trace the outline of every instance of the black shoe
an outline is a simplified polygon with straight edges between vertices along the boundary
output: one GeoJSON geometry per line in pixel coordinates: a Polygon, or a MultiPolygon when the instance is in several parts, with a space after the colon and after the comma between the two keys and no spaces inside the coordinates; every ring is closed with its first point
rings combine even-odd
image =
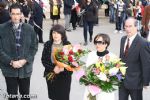
{"type": "Polygon", "coordinates": [[[83,45],[85,46],[89,44],[87,43],[86,41],[83,45]]]}
{"type": "Polygon", "coordinates": [[[89,41],[92,42],[92,38],[91,36],[89,41]]]}
{"type": "Polygon", "coordinates": [[[76,30],[76,27],[74,27],[73,30],[76,30]]]}
{"type": "Polygon", "coordinates": [[[45,42],[42,41],[40,41],[38,42],[43,44],[45,42]]]}
{"type": "Polygon", "coordinates": [[[66,30],[66,31],[71,32],[71,30],[67,29],[66,30]]]}

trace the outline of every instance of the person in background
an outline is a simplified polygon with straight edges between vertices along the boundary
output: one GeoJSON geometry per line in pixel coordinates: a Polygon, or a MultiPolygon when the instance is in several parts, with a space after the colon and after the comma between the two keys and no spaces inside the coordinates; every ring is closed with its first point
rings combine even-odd
{"type": "Polygon", "coordinates": [[[125,8],[124,10],[125,6],[125,5],[123,1],[121,0],[119,0],[115,6],[116,10],[116,29],[114,33],[119,33],[117,32],[122,33],[123,33],[122,30],[123,22],[124,12],[125,8]]]}
{"type": "MultiPolygon", "coordinates": [[[[148,24],[150,19],[150,5],[146,5],[148,6],[145,6],[144,14],[142,20],[142,25],[144,29],[144,30],[146,33],[147,35],[149,30],[148,28],[148,24]]],[[[146,35],[146,37],[147,37],[147,36],[146,35]]]]}
{"type": "Polygon", "coordinates": [[[84,45],[86,46],[88,43],[87,36],[88,38],[88,30],[89,32],[90,37],[89,35],[89,41],[92,42],[93,30],[94,25],[93,25],[96,20],[97,16],[97,11],[96,4],[92,1],[94,0],[85,0],[85,1],[81,7],[81,9],[84,9],[85,11],[85,13],[83,15],[83,31],[84,35],[83,33],[84,37],[84,45]]]}
{"type": "Polygon", "coordinates": [[[64,0],[64,9],[65,23],[65,30],[69,32],[71,31],[70,25],[71,15],[71,10],[75,8],[74,1],[75,0],[64,0]]]}
{"type": "Polygon", "coordinates": [[[149,47],[147,41],[137,34],[137,25],[136,18],[135,20],[132,16],[125,21],[125,26],[126,36],[124,36],[121,38],[120,49],[120,56],[121,60],[125,63],[128,68],[127,67],[125,78],[119,88],[119,100],[129,100],[129,94],[131,98],[131,100],[143,100],[142,91],[143,93],[143,88],[147,88],[148,84],[149,86],[150,78],[150,65],[149,67],[150,61],[150,51],[148,47],[149,47]]]}
{"type": "Polygon", "coordinates": [[[67,69],[61,68],[55,64],[54,64],[52,56],[53,51],[55,47],[60,48],[61,48],[65,45],[67,45],[71,44],[67,39],[66,32],[64,27],[58,24],[52,27],[50,31],[49,40],[44,44],[44,48],[42,53],[42,57],[41,60],[44,67],[45,67],[44,75],[45,77],[48,73],[53,72],[55,73],[55,78],[54,76],[53,80],[48,80],[46,79],[48,89],[48,93],[49,99],[54,100],[69,100],[70,91],[71,83],[72,72],[65,70],[67,69]]]}
{"type": "Polygon", "coordinates": [[[114,6],[115,4],[115,0],[110,0],[109,3],[109,18],[110,16],[109,21],[110,23],[114,23],[115,21],[115,10],[114,6]]]}
{"type": "Polygon", "coordinates": [[[149,29],[148,36],[147,39],[149,43],[150,41],[150,21],[149,19],[148,29],[149,29]]]}
{"type": "Polygon", "coordinates": [[[78,17],[77,15],[77,11],[76,6],[77,8],[78,4],[76,0],[74,0],[75,8],[71,10],[71,18],[70,23],[72,23],[73,30],[76,30],[78,17]]]}
{"type": "Polygon", "coordinates": [[[10,20],[10,17],[9,12],[6,8],[5,10],[6,4],[5,2],[0,2],[0,24],[2,24],[10,20]]]}
{"type": "Polygon", "coordinates": [[[22,9],[20,5],[16,4],[12,4],[10,8],[10,13],[11,21],[9,21],[5,23],[0,25],[0,64],[2,72],[5,78],[7,90],[8,95],[15,96],[14,98],[8,98],[8,100],[20,100],[16,95],[18,95],[18,90],[19,92],[19,94],[23,96],[22,97],[21,100],[26,100],[30,100],[30,97],[26,96],[30,94],[30,81],[32,73],[34,57],[37,51],[38,47],[37,38],[33,28],[31,25],[24,23],[23,23],[20,21],[22,17],[22,9]],[[23,98],[26,97],[28,98],[23,98]]]}
{"type": "Polygon", "coordinates": [[[62,3],[61,0],[50,0],[50,17],[52,20],[52,26],[54,26],[54,23],[55,19],[58,25],[58,21],[60,18],[60,8],[62,7],[62,3]]]}
{"type": "Polygon", "coordinates": [[[32,0],[33,4],[33,23],[35,31],[36,32],[38,37],[39,43],[44,43],[43,38],[43,18],[44,16],[43,9],[40,5],[39,3],[38,5],[38,2],[34,0],[32,0]]]}

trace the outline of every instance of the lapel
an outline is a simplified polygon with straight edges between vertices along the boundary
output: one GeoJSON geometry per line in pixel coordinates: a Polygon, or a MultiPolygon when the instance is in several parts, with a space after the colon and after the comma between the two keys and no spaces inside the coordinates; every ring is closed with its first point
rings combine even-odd
{"type": "Polygon", "coordinates": [[[11,42],[14,46],[15,48],[15,40],[16,42],[15,37],[15,32],[13,28],[12,22],[9,22],[8,25],[8,37],[10,37],[10,44],[11,42]]]}
{"type": "Polygon", "coordinates": [[[128,51],[128,55],[127,56],[131,54],[129,53],[131,53],[135,50],[133,49],[137,49],[135,48],[136,46],[138,41],[139,35],[137,34],[132,43],[130,46],[129,50],[128,51]]]}
{"type": "MultiPolygon", "coordinates": [[[[130,52],[131,53],[135,50],[133,49],[137,49],[135,48],[136,46],[138,41],[139,35],[137,34],[132,43],[130,46],[130,49],[129,47],[127,58],[129,54],[130,56],[130,52]]],[[[121,46],[121,55],[122,53],[124,58],[125,57],[124,50],[125,42],[127,38],[127,36],[126,36],[122,39],[121,46]]]]}
{"type": "MultiPolygon", "coordinates": [[[[25,31],[24,22],[21,27],[21,41],[22,47],[25,42],[26,38],[25,33],[25,31]]],[[[27,39],[27,41],[28,41],[28,40],[27,39]]]]}
{"type": "Polygon", "coordinates": [[[120,54],[123,54],[121,55],[125,56],[124,53],[124,47],[127,36],[126,36],[122,39],[121,43],[121,47],[120,54]]]}

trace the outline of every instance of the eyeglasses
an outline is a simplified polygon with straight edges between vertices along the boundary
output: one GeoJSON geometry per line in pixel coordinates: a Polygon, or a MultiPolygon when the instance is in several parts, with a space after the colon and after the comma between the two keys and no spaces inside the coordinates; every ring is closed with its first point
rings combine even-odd
{"type": "Polygon", "coordinates": [[[94,41],[95,46],[97,44],[102,44],[103,45],[107,43],[103,41],[94,41]]]}
{"type": "Polygon", "coordinates": [[[20,13],[11,13],[12,17],[13,16],[17,15],[18,16],[22,14],[20,13]]]}

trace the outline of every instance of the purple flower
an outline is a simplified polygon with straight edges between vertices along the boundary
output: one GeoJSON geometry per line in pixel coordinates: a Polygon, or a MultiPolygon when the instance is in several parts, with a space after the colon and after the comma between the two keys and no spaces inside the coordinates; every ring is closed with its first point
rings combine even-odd
{"type": "Polygon", "coordinates": [[[119,81],[122,79],[122,74],[116,74],[117,77],[119,81]]]}

